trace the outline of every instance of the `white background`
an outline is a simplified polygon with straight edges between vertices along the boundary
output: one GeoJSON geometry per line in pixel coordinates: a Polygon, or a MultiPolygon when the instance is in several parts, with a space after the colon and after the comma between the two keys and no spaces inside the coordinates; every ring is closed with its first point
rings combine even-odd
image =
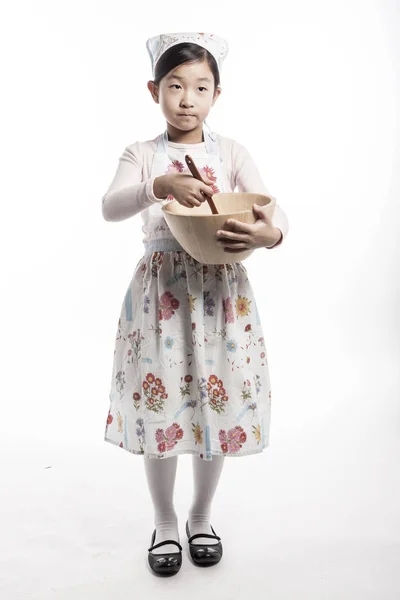
{"type": "MultiPolygon", "coordinates": [[[[223,600],[258,593],[273,599],[391,599],[399,596],[400,517],[399,436],[400,359],[399,280],[400,253],[398,246],[400,174],[400,9],[398,0],[275,1],[263,2],[140,3],[120,0],[52,2],[15,2],[2,9],[0,45],[2,59],[1,128],[1,379],[0,464],[4,490],[1,511],[7,527],[0,546],[0,566],[8,574],[2,585],[8,598],[122,598],[159,593],[199,599],[212,590],[223,600]],[[221,74],[223,92],[207,120],[213,129],[244,144],[253,156],[267,186],[289,217],[290,230],[284,245],[273,251],[256,251],[246,262],[265,331],[273,392],[271,447],[261,455],[235,460],[227,458],[213,508],[213,524],[225,543],[224,563],[211,573],[199,572],[187,559],[179,575],[161,583],[145,570],[153,516],[141,459],[103,442],[116,329],[123,297],[142,251],[141,215],[116,224],[103,221],[100,204],[125,147],[137,140],[152,139],[165,129],[164,117],[145,86],[152,74],[145,39],[162,32],[197,31],[215,32],[227,39],[230,50],[221,74]]],[[[175,494],[182,538],[190,497],[191,457],[181,456],[175,494]]]]}

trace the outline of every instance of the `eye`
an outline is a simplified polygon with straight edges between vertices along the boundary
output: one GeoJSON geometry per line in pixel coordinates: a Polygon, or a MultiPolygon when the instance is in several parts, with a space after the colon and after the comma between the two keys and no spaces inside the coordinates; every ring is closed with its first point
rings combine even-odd
{"type": "Polygon", "coordinates": [[[199,87],[199,89],[203,89],[203,90],[207,91],[207,88],[203,87],[199,87]]]}
{"type": "Polygon", "coordinates": [[[179,88],[181,86],[178,84],[173,84],[169,87],[175,87],[179,88]]]}

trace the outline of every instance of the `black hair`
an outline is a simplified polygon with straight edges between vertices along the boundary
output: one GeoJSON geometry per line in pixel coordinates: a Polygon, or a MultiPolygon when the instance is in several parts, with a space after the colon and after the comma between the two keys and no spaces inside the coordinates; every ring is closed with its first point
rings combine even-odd
{"type": "Polygon", "coordinates": [[[156,65],[154,83],[158,85],[163,77],[164,77],[172,70],[178,66],[190,62],[200,62],[206,60],[212,72],[214,79],[215,88],[220,85],[220,78],[218,66],[214,57],[208,50],[197,44],[189,43],[180,43],[171,47],[163,53],[156,65]]]}

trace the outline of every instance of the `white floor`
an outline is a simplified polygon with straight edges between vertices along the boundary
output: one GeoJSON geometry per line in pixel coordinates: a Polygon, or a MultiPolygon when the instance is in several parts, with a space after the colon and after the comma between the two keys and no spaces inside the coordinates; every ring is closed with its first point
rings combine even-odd
{"type": "MultiPolygon", "coordinates": [[[[169,597],[176,599],[218,598],[222,600],[258,597],[273,600],[394,600],[400,598],[399,440],[390,435],[379,444],[347,429],[340,412],[329,421],[329,432],[340,429],[340,439],[322,428],[301,437],[275,441],[267,451],[257,456],[227,459],[214,503],[212,523],[224,543],[224,556],[219,565],[208,569],[199,569],[190,562],[184,527],[191,490],[191,457],[184,455],[179,460],[176,488],[176,506],[180,519],[183,565],[178,575],[165,579],[155,577],[148,567],[147,552],[153,527],[150,499],[145,482],[142,459],[101,441],[87,448],[73,443],[39,443],[23,446],[3,444],[0,450],[4,461],[0,547],[0,597],[5,600],[23,599],[30,600],[90,600],[169,597]]],[[[353,405],[361,406],[362,398],[353,405]]]]}

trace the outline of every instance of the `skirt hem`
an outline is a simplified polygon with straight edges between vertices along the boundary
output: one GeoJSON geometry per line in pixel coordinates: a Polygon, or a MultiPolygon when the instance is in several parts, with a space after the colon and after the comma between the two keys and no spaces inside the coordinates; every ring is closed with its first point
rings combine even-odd
{"type": "MultiPolygon", "coordinates": [[[[146,453],[143,451],[132,450],[109,438],[104,437],[104,441],[135,455],[147,456],[149,458],[157,458],[161,459],[184,454],[199,455],[197,456],[203,455],[205,460],[207,460],[205,452],[199,452],[189,448],[166,452],[167,453],[146,453]]],[[[218,456],[233,457],[248,456],[254,454],[259,454],[269,447],[269,442],[263,444],[265,445],[257,449],[235,452],[237,453],[224,453],[223,451],[211,452],[211,455],[218,456]]]]}

